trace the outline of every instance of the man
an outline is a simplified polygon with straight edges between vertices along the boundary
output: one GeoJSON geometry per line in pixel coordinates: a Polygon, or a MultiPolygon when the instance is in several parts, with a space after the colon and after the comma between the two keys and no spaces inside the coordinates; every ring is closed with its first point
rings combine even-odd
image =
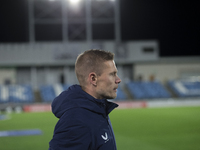
{"type": "Polygon", "coordinates": [[[59,120],[55,127],[53,138],[48,145],[50,145],[49,150],[117,150],[114,135],[110,121],[108,115],[112,110],[118,106],[117,104],[107,101],[107,99],[112,99],[116,97],[116,93],[118,85],[121,81],[117,74],[117,69],[115,65],[114,58],[114,54],[112,53],[101,50],[88,50],[78,56],[75,65],[75,69],[76,75],[80,85],[73,85],[69,87],[67,91],[62,92],[58,97],[56,97],[52,103],[52,111],[59,120]]]}

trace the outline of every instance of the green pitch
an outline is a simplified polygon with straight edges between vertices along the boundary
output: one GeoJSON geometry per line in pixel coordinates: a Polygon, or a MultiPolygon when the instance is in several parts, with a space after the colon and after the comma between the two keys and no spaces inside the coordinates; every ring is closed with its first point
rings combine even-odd
{"type": "MultiPolygon", "coordinates": [[[[118,150],[196,150],[200,149],[200,107],[177,107],[175,108],[157,108],[135,109],[114,110],[110,115],[113,127],[115,133],[118,150]]],[[[9,115],[11,119],[5,120],[0,120],[0,131],[9,130],[32,129],[38,129],[42,130],[43,134],[41,135],[28,136],[8,137],[0,137],[0,149],[3,150],[43,150],[48,149],[48,144],[53,134],[53,130],[57,120],[52,113],[48,112],[43,113],[31,113],[13,114],[9,115]]]]}

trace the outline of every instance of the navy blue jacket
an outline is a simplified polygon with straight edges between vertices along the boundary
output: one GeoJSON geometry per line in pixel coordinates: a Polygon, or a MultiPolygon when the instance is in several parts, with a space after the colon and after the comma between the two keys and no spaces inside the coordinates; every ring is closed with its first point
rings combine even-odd
{"type": "Polygon", "coordinates": [[[117,104],[110,102],[105,99],[96,99],[87,93],[83,91],[79,85],[73,85],[67,89],[69,90],[64,91],[57,97],[56,97],[52,103],[52,111],[59,120],[56,125],[54,131],[53,139],[50,141],[49,146],[50,144],[49,150],[117,150],[114,135],[110,121],[108,115],[112,110],[118,106],[117,104]]]}

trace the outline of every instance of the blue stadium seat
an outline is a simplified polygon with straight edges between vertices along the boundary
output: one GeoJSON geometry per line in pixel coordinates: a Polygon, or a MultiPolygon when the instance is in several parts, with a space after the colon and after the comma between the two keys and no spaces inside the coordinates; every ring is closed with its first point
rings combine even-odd
{"type": "Polygon", "coordinates": [[[44,102],[49,102],[53,101],[53,100],[55,97],[55,93],[52,86],[48,85],[45,85],[40,87],[40,91],[41,97],[44,102]]]}
{"type": "Polygon", "coordinates": [[[68,84],[63,85],[61,84],[56,84],[54,85],[44,85],[40,87],[40,91],[41,97],[43,102],[52,102],[56,96],[58,96],[62,91],[66,90],[69,86],[68,84]]]}
{"type": "Polygon", "coordinates": [[[26,103],[29,102],[33,102],[34,100],[34,96],[33,91],[31,87],[32,86],[26,85],[10,85],[9,88],[9,98],[10,102],[23,102],[21,103],[26,102],[26,103]]]}
{"type": "Polygon", "coordinates": [[[155,82],[144,82],[143,85],[145,89],[145,90],[148,94],[149,98],[167,98],[171,97],[171,96],[168,91],[164,88],[162,84],[157,81],[153,81],[155,82]]]}
{"type": "Polygon", "coordinates": [[[32,102],[34,101],[34,97],[33,92],[31,86],[25,85],[11,85],[5,86],[7,85],[4,85],[0,86],[0,101],[1,103],[12,102],[22,103],[27,102],[32,102]]]}
{"type": "Polygon", "coordinates": [[[146,98],[144,99],[159,98],[168,98],[172,96],[169,93],[163,86],[160,82],[156,81],[154,82],[133,82],[127,83],[127,87],[134,98],[138,99],[142,99],[146,98]]]}
{"type": "Polygon", "coordinates": [[[168,82],[169,87],[171,88],[178,97],[199,97],[200,95],[200,82],[186,81],[172,80],[168,82]]]}
{"type": "Polygon", "coordinates": [[[116,96],[115,100],[126,100],[127,98],[126,94],[124,92],[120,86],[118,86],[117,93],[117,98],[116,96]]]}
{"type": "Polygon", "coordinates": [[[141,84],[143,83],[137,82],[129,82],[128,84],[127,82],[127,87],[133,97],[137,99],[141,99],[146,98],[146,94],[145,96],[146,91],[145,93],[143,89],[142,90],[142,85],[141,84]]]}

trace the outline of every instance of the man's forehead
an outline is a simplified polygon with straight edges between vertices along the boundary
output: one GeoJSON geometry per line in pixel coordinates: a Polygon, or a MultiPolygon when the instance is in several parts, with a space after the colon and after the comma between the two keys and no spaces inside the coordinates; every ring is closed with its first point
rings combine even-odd
{"type": "Polygon", "coordinates": [[[105,66],[105,69],[112,69],[117,71],[116,64],[115,66],[115,61],[113,60],[108,61],[104,62],[105,66]]]}

